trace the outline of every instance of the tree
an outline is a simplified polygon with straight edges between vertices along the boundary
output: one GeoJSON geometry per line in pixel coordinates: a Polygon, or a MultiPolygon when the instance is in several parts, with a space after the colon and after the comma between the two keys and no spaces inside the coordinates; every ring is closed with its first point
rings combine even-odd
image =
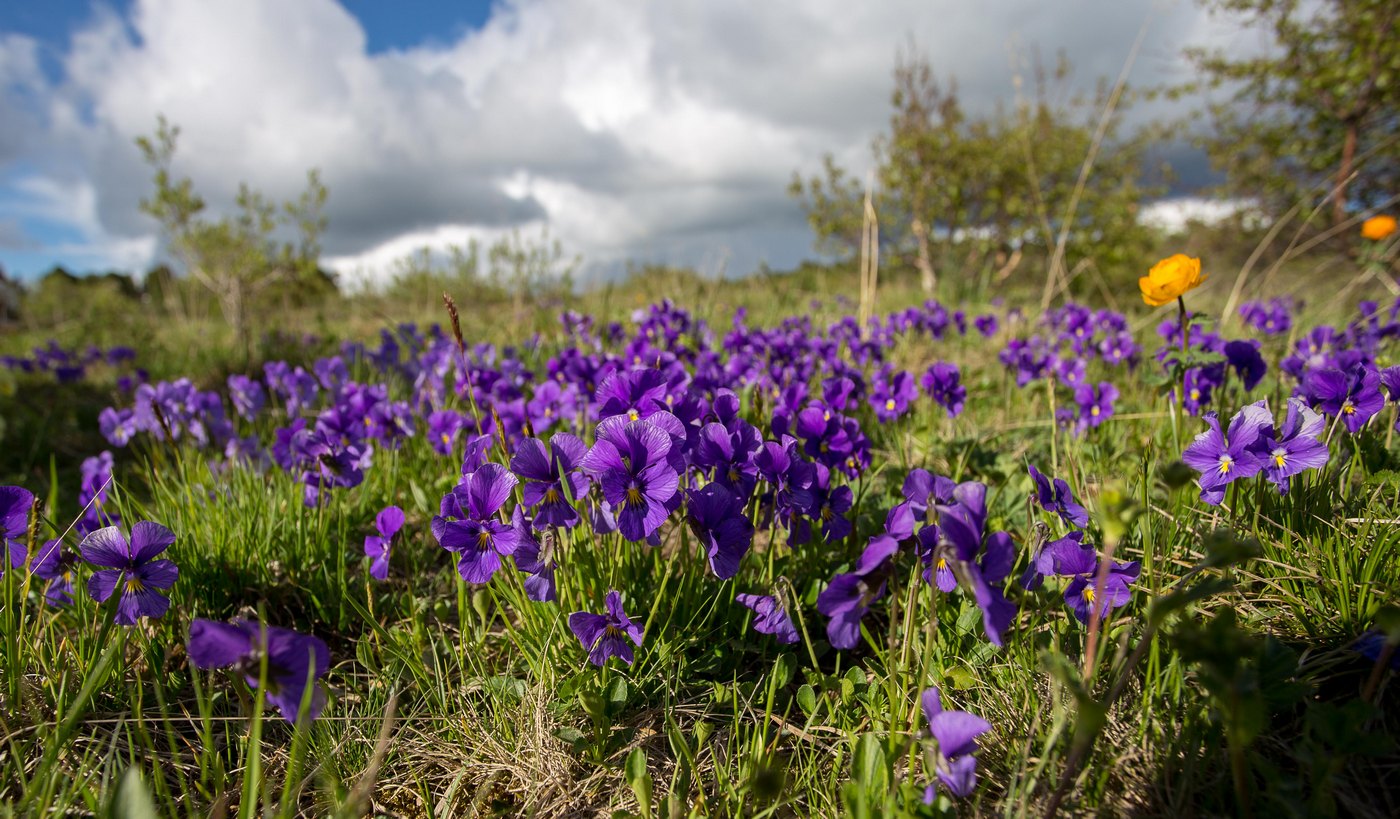
{"type": "Polygon", "coordinates": [[[525,304],[528,299],[536,304],[551,297],[560,297],[572,291],[574,274],[581,262],[580,257],[567,255],[560,240],[550,236],[547,227],[542,227],[538,237],[529,236],[516,229],[494,241],[487,251],[488,279],[493,286],[510,293],[517,323],[526,317],[525,304]]]}
{"type": "Polygon", "coordinates": [[[1215,163],[1226,172],[1228,185],[1239,194],[1258,198],[1268,209],[1278,212],[1308,197],[1308,191],[1320,188],[1331,191],[1333,220],[1341,221],[1350,202],[1365,208],[1395,194],[1400,176],[1400,6],[1392,0],[1323,0],[1305,5],[1296,0],[1199,0],[1213,13],[1239,16],[1248,25],[1269,33],[1273,48],[1259,56],[1239,58],[1220,50],[1188,49],[1186,53],[1205,78],[1180,90],[1191,91],[1203,86],[1228,91],[1227,98],[1209,106],[1215,130],[1201,140],[1215,163]]]}
{"type": "MultiPolygon", "coordinates": [[[[873,199],[880,223],[881,255],[918,270],[923,288],[930,293],[937,287],[939,266],[957,263],[957,252],[986,259],[1005,247],[1041,249],[1049,259],[1063,230],[1067,256],[1119,263],[1144,244],[1147,232],[1135,222],[1136,205],[1145,192],[1140,184],[1146,136],[1123,140],[1117,132],[1122,107],[1110,104],[1111,90],[1102,84],[1093,95],[1067,95],[1067,102],[1055,102],[1051,89],[1067,84],[1071,69],[1062,58],[1054,71],[1036,70],[1036,97],[975,117],[960,105],[955,78],[941,84],[925,58],[904,51],[896,59],[889,130],[872,141],[876,188],[873,199]],[[1080,188],[1081,169],[1097,142],[1103,143],[1092,173],[1080,188]]],[[[853,256],[859,244],[864,189],[827,155],[822,174],[806,180],[795,174],[789,191],[802,199],[821,250],[853,256]]]]}
{"type": "Polygon", "coordinates": [[[9,280],[2,266],[0,269],[0,326],[5,326],[18,322],[20,315],[20,307],[22,299],[22,291],[18,282],[9,280]]]}
{"type": "Polygon", "coordinates": [[[250,320],[257,305],[273,294],[273,287],[301,283],[312,289],[323,287],[327,279],[317,266],[320,253],[320,237],[328,226],[323,210],[328,195],[316,169],[308,172],[307,187],[298,199],[278,206],[244,184],[240,184],[235,215],[214,219],[203,217],[206,204],[194,191],[190,178],[174,179],[172,169],[179,129],[160,116],[155,136],[137,138],[137,145],[154,171],[155,196],[141,201],[141,210],[159,221],[170,249],[184,268],[186,275],[212,296],[246,353],[250,351],[250,320]],[[295,239],[278,242],[277,233],[294,233],[295,239]]]}

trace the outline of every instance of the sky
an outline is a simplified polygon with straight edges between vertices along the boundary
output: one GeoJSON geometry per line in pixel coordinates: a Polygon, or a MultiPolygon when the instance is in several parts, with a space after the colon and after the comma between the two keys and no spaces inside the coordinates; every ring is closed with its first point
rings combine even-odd
{"type": "MultiPolygon", "coordinates": [[[[546,230],[585,261],[584,280],[613,274],[629,261],[693,265],[706,275],[744,273],[763,263],[782,269],[814,254],[801,207],[785,190],[794,172],[815,173],[825,153],[862,176],[870,168],[869,140],[886,126],[893,57],[912,42],[941,76],[955,75],[965,105],[977,112],[1014,99],[1013,76],[1025,70],[1030,53],[1067,53],[1082,84],[1119,73],[1142,26],[1149,29],[1131,76],[1134,84],[1175,83],[1189,76],[1180,51],[1187,43],[1253,49],[1251,37],[1184,0],[898,0],[854,4],[844,0],[500,0],[494,3],[409,0],[46,0],[0,3],[0,267],[24,279],[60,263],[71,270],[144,270],[165,259],[156,224],[137,207],[151,189],[151,174],[133,143],[164,115],[181,129],[174,171],[190,178],[214,214],[229,212],[241,181],[279,201],[297,196],[311,167],[319,169],[329,190],[324,262],[350,282],[382,281],[395,261],[423,247],[440,250],[475,238],[486,242],[516,229],[531,237],[546,230]]],[[[1188,182],[1201,177],[1200,158],[1182,154],[1181,169],[1188,182]]],[[[1138,119],[1173,112],[1161,105],[1133,113],[1138,119]]]]}

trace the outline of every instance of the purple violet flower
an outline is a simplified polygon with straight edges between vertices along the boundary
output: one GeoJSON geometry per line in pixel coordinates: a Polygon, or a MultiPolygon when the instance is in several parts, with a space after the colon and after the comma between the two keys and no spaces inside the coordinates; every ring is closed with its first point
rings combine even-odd
{"type": "Polygon", "coordinates": [[[1267,366],[1261,354],[1258,342],[1252,341],[1237,340],[1224,343],[1223,352],[1231,369],[1235,370],[1242,382],[1245,393],[1252,391],[1267,373],[1267,366]]]}
{"type": "Polygon", "coordinates": [[[547,529],[542,532],[543,545],[534,535],[531,522],[524,516],[522,508],[518,506],[513,510],[512,523],[519,534],[520,540],[512,556],[518,570],[526,575],[523,585],[528,599],[537,602],[557,601],[557,592],[555,576],[558,567],[553,556],[555,540],[554,532],[547,529]]]}
{"type": "Polygon", "coordinates": [[[1054,574],[1073,578],[1064,591],[1064,599],[1081,623],[1088,623],[1092,611],[1097,618],[1103,618],[1112,610],[1128,604],[1131,598],[1130,584],[1136,581],[1140,574],[1140,564],[1136,561],[1124,563],[1113,561],[1105,578],[1101,596],[1096,592],[1097,573],[1102,561],[1093,547],[1065,540],[1056,542],[1051,553],[1054,574]]]}
{"type": "Polygon", "coordinates": [[[1320,469],[1330,460],[1327,444],[1321,438],[1325,431],[1325,419],[1306,405],[1302,400],[1295,397],[1288,400],[1288,410],[1283,425],[1276,431],[1271,428],[1261,435],[1257,443],[1257,451],[1263,458],[1263,470],[1268,480],[1276,486],[1281,494],[1286,494],[1289,488],[1290,478],[1308,469],[1320,469]]]}
{"type": "Polygon", "coordinates": [[[629,371],[618,370],[608,375],[599,386],[596,393],[597,416],[600,420],[620,415],[628,422],[648,419],[652,414],[669,410],[665,401],[668,385],[665,375],[655,368],[639,368],[629,371]]]}
{"type": "Polygon", "coordinates": [[[442,501],[441,514],[432,519],[432,532],[442,547],[458,555],[458,571],[465,581],[476,584],[488,582],[501,565],[501,557],[512,555],[521,538],[515,527],[501,520],[499,513],[517,482],[516,477],[499,464],[489,463],[464,478],[442,501]]]}
{"type": "Polygon", "coordinates": [[[0,559],[0,577],[7,568],[18,568],[23,565],[28,555],[29,525],[32,510],[35,504],[35,496],[26,489],[16,486],[0,486],[0,543],[9,559],[0,559]]]}
{"type": "Polygon", "coordinates": [[[1058,478],[1052,480],[1039,471],[1034,465],[1028,465],[1028,472],[1034,483],[1037,501],[1047,511],[1058,515],[1066,522],[1079,527],[1087,527],[1089,520],[1087,512],[1083,506],[1077,503],[1067,482],[1058,478]]]}
{"type": "Polygon", "coordinates": [[[445,456],[452,454],[458,434],[467,426],[467,421],[460,413],[450,410],[440,410],[431,413],[427,419],[427,435],[430,446],[437,454],[445,456]]]}
{"type": "MultiPolygon", "coordinates": [[[[654,534],[678,503],[679,475],[668,459],[672,446],[672,436],[663,428],[646,420],[627,421],[628,415],[620,414],[607,418],[599,424],[595,444],[581,460],[581,467],[600,484],[604,498],[613,509],[619,532],[630,541],[641,541],[654,534]]],[[[673,416],[659,410],[652,412],[675,420],[673,416]]]]}
{"type": "Polygon", "coordinates": [[[570,614],[568,621],[570,628],[588,653],[589,661],[600,668],[611,657],[617,657],[630,666],[634,660],[633,646],[628,644],[626,637],[636,646],[640,646],[644,635],[642,627],[631,620],[624,611],[619,592],[612,590],[607,593],[605,602],[606,614],[597,614],[581,611],[570,614]]]}
{"type": "Polygon", "coordinates": [[[38,550],[30,565],[30,570],[35,577],[48,581],[45,593],[45,600],[47,605],[58,607],[70,606],[73,602],[73,569],[79,561],[79,555],[65,548],[61,540],[54,539],[46,541],[38,550]]]}
{"type": "Polygon", "coordinates": [[[1201,500],[1212,505],[1219,505],[1224,497],[1225,486],[1237,479],[1253,476],[1263,468],[1264,460],[1255,451],[1258,440],[1272,425],[1273,419],[1261,403],[1245,406],[1231,420],[1228,430],[1222,433],[1216,412],[1209,412],[1204,416],[1209,428],[1198,434],[1182,455],[1183,461],[1201,474],[1198,483],[1201,488],[1201,500]]]}
{"type": "Polygon", "coordinates": [[[868,400],[880,423],[888,423],[898,419],[907,412],[912,402],[917,396],[916,382],[912,375],[902,370],[892,372],[886,369],[876,375],[868,400]]]}
{"type": "Polygon", "coordinates": [[[921,378],[920,383],[924,390],[934,401],[945,409],[950,417],[956,417],[963,411],[967,390],[960,384],[960,370],[956,365],[946,362],[936,362],[930,366],[921,378]]]}
{"type": "MultiPolygon", "coordinates": [[[[977,738],[991,730],[992,726],[986,720],[966,712],[943,709],[939,689],[935,686],[924,691],[921,697],[921,706],[932,736],[938,744],[935,768],[937,783],[948,789],[953,796],[961,798],[970,795],[976,786],[976,757],[972,755],[978,750],[977,738]]],[[[931,783],[925,790],[924,802],[931,805],[936,799],[937,784],[931,783]]]]}
{"type": "Polygon", "coordinates": [[[524,505],[532,510],[534,528],[539,529],[558,527],[571,529],[581,522],[580,514],[570,501],[579,501],[588,490],[588,480],[577,468],[585,456],[587,447],[578,437],[565,433],[558,433],[552,437],[548,446],[540,439],[526,438],[517,444],[511,463],[511,470],[523,480],[522,495],[524,505]]]}
{"type": "Polygon", "coordinates": [[[1302,383],[1302,390],[1311,405],[1317,406],[1326,415],[1334,417],[1340,415],[1343,423],[1351,434],[1356,434],[1384,406],[1384,399],[1379,388],[1380,375],[1375,368],[1357,364],[1347,372],[1332,368],[1320,368],[1309,371],[1302,383]]]}
{"type": "Polygon", "coordinates": [[[1006,599],[999,586],[1010,572],[1014,561],[1014,547],[1010,535],[1003,531],[986,534],[986,485],[975,482],[965,482],[955,487],[953,504],[939,506],[938,541],[932,556],[936,565],[939,560],[945,561],[956,579],[970,588],[975,601],[983,613],[984,629],[990,641],[999,647],[1003,646],[1003,636],[1016,612],[1016,606],[1006,599]]]}
{"type": "Polygon", "coordinates": [[[799,634],[789,614],[775,596],[767,595],[739,594],[735,600],[750,609],[756,614],[753,623],[754,630],[760,633],[774,636],[780,644],[793,644],[800,640],[799,634]]]}
{"type": "Polygon", "coordinates": [[[399,507],[391,505],[380,511],[375,518],[376,535],[366,536],[364,543],[364,550],[367,557],[371,558],[370,573],[376,580],[386,580],[393,538],[403,526],[405,518],[403,511],[399,507]]]}
{"type": "Polygon", "coordinates": [[[228,377],[227,382],[230,399],[237,414],[246,420],[253,420],[262,410],[266,401],[266,395],[262,384],[245,375],[235,374],[228,377]]]}
{"type": "Polygon", "coordinates": [[[240,619],[226,623],[196,618],[191,624],[187,650],[192,663],[201,669],[233,667],[251,687],[258,687],[264,657],[266,661],[266,699],[290,722],[297,723],[299,715],[311,721],[318,718],[326,702],[326,693],[315,681],[329,671],[329,649],[320,638],[283,628],[262,625],[254,621],[240,619]],[[301,714],[302,701],[307,698],[307,687],[311,687],[307,710],[301,714]]]}
{"type": "Polygon", "coordinates": [[[832,646],[839,649],[852,649],[859,643],[861,621],[871,603],[883,596],[887,580],[893,565],[893,558],[899,548],[898,540],[883,534],[871,539],[859,558],[853,572],[837,574],[817,598],[817,611],[829,618],[827,629],[828,638],[832,646]]]}
{"type": "Polygon", "coordinates": [[[172,587],[179,575],[178,566],[168,559],[154,559],[175,542],[175,535],[164,526],[151,522],[138,522],[132,528],[129,542],[115,525],[99,529],[88,534],[79,546],[82,556],[89,563],[101,567],[88,580],[88,593],[99,603],[106,602],[115,592],[120,594],[114,622],[124,625],[134,625],[139,617],[159,618],[168,610],[171,601],[160,592],[172,587]]]}
{"type": "Polygon", "coordinates": [[[705,548],[710,566],[716,577],[722,580],[734,577],[737,573],[743,558],[750,548],[754,532],[753,524],[745,514],[743,500],[719,484],[711,483],[698,490],[687,490],[687,519],[692,532],[705,548]]]}
{"type": "Polygon", "coordinates": [[[1075,388],[1074,399],[1079,408],[1079,414],[1076,424],[1077,430],[1081,433],[1087,429],[1097,427],[1114,414],[1116,401],[1119,396],[1117,388],[1111,382],[1100,382],[1096,385],[1082,384],[1075,388]]]}

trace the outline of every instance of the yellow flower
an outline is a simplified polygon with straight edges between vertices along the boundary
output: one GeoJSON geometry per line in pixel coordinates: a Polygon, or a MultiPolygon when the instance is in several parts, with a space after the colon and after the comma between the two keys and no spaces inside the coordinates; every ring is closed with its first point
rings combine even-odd
{"type": "Polygon", "coordinates": [[[1183,254],[1176,254],[1160,261],[1150,269],[1148,276],[1139,279],[1140,288],[1144,301],[1151,306],[1160,306],[1172,302],[1188,291],[1200,285],[1206,279],[1201,274],[1201,263],[1199,258],[1188,257],[1183,254]]]}
{"type": "Polygon", "coordinates": [[[1361,233],[1363,238],[1374,241],[1383,241],[1397,232],[1397,218],[1389,215],[1377,215],[1368,219],[1362,224],[1361,233]]]}

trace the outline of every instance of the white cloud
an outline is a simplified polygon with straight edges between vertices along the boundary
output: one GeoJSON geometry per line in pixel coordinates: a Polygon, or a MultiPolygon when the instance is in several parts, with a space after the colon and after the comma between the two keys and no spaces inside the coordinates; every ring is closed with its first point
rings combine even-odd
{"type": "Polygon", "coordinates": [[[1219,225],[1236,216],[1243,214],[1246,223],[1253,227],[1265,224],[1258,215],[1257,202],[1243,199],[1209,199],[1189,196],[1166,199],[1148,204],[1141,211],[1138,218],[1141,223],[1172,235],[1185,233],[1191,223],[1213,226],[1219,225]]]}
{"type": "Polygon", "coordinates": [[[763,260],[788,264],[804,252],[801,212],[784,191],[794,169],[814,170],[828,150],[863,174],[869,138],[886,124],[891,65],[897,48],[913,39],[942,74],[956,72],[970,107],[984,109],[1011,94],[1009,43],[1036,43],[1047,56],[1064,48],[1086,84],[1099,74],[1116,74],[1139,27],[1150,14],[1154,33],[1134,75],[1148,82],[1177,66],[1182,32],[1211,37],[1204,15],[1189,1],[1010,0],[973,9],[957,0],[852,4],[835,0],[751,4],[740,0],[679,0],[657,5],[607,0],[509,0],[496,8],[486,26],[448,43],[370,55],[359,22],[333,0],[140,0],[127,20],[105,11],[74,35],[57,84],[41,77],[32,40],[0,37],[0,112],[25,125],[0,124],[0,175],[24,164],[29,182],[8,199],[22,217],[62,218],[91,245],[143,266],[155,254],[154,225],[135,208],[151,182],[132,143],[163,114],[182,128],[177,166],[216,209],[229,206],[240,180],[278,199],[296,195],[309,168],[319,167],[330,190],[328,262],[363,276],[422,244],[439,247],[518,226],[544,226],[590,261],[611,264],[629,256],[685,263],[727,256],[731,272],[763,260]]]}

